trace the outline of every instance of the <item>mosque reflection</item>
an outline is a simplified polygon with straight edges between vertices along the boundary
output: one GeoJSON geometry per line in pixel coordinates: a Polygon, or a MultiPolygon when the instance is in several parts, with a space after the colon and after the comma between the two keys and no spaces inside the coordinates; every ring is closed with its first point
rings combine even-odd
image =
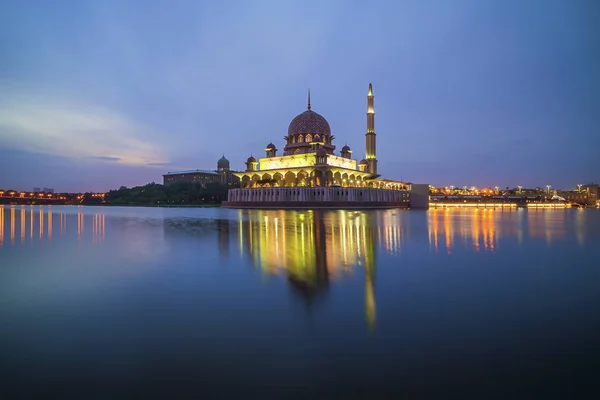
{"type": "Polygon", "coordinates": [[[53,210],[52,206],[8,206],[0,205],[0,247],[5,245],[8,240],[10,245],[30,243],[45,240],[51,241],[57,228],[59,236],[67,236],[67,221],[71,219],[77,219],[77,235],[79,239],[84,238],[86,233],[85,226],[87,219],[91,225],[89,233],[93,244],[102,243],[105,237],[105,213],[84,213],[84,207],[69,208],[62,208],[58,211],[53,210]]]}
{"type": "Polygon", "coordinates": [[[237,226],[230,230],[228,221],[221,221],[219,244],[225,252],[229,247],[229,234],[236,235],[240,254],[251,259],[253,264],[265,274],[285,276],[294,292],[310,304],[313,300],[327,292],[331,281],[340,278],[346,274],[354,274],[356,268],[362,268],[364,273],[365,289],[365,311],[367,323],[370,328],[374,328],[376,316],[376,307],[374,287],[376,263],[376,245],[378,237],[387,238],[386,243],[393,252],[399,249],[400,234],[393,229],[399,230],[399,223],[391,228],[376,227],[374,214],[365,212],[331,211],[271,211],[251,210],[239,212],[237,226]]]}

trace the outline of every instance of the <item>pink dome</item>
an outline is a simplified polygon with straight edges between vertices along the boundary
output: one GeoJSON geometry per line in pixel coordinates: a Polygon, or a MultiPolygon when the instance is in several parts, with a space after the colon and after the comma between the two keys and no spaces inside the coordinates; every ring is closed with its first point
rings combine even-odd
{"type": "Polygon", "coordinates": [[[288,135],[300,134],[304,134],[311,133],[309,134],[331,135],[330,127],[326,119],[319,114],[311,110],[307,110],[294,118],[289,125],[288,130],[288,135]]]}

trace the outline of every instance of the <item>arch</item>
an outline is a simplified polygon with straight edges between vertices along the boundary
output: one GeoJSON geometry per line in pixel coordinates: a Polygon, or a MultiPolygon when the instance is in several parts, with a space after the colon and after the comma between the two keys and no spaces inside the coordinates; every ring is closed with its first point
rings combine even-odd
{"type": "Polygon", "coordinates": [[[251,187],[253,187],[254,188],[259,186],[258,183],[258,182],[260,179],[260,175],[257,174],[253,174],[251,180],[251,187]]]}
{"type": "Polygon", "coordinates": [[[320,142],[321,140],[320,136],[318,135],[320,134],[315,134],[314,139],[315,142],[320,142]]]}
{"type": "Polygon", "coordinates": [[[325,184],[322,171],[320,170],[316,170],[313,172],[314,178],[314,185],[317,186],[324,186],[325,184]]]}
{"type": "Polygon", "coordinates": [[[284,179],[284,185],[287,186],[296,186],[296,175],[291,171],[289,171],[285,174],[284,179]]]}
{"type": "Polygon", "coordinates": [[[304,135],[300,134],[298,136],[298,143],[302,143],[304,140],[303,136],[304,135]]]}
{"type": "Polygon", "coordinates": [[[310,133],[306,135],[306,142],[310,142],[308,143],[312,142],[313,138],[311,134],[310,133]]]}
{"type": "Polygon", "coordinates": [[[333,173],[331,170],[327,170],[325,173],[325,183],[324,181],[325,186],[331,186],[333,183],[333,173]]]}
{"type": "Polygon", "coordinates": [[[272,182],[269,181],[273,178],[272,177],[269,173],[266,173],[262,175],[259,184],[262,187],[270,187],[272,186],[272,182]]]}
{"type": "Polygon", "coordinates": [[[297,186],[309,186],[308,175],[308,174],[306,171],[302,170],[297,173],[297,186]]]}
{"type": "Polygon", "coordinates": [[[280,173],[278,172],[273,175],[273,179],[276,181],[274,185],[275,186],[283,186],[283,175],[280,173]]]}
{"type": "Polygon", "coordinates": [[[347,187],[349,184],[348,179],[348,175],[347,173],[343,173],[341,176],[341,181],[340,185],[344,187],[347,187]]]}
{"type": "Polygon", "coordinates": [[[251,177],[248,175],[244,175],[242,178],[241,183],[241,187],[243,188],[247,188],[251,187],[251,177]]]}
{"type": "Polygon", "coordinates": [[[352,187],[355,187],[356,185],[356,178],[354,174],[350,174],[348,177],[348,185],[352,187]]]}
{"type": "Polygon", "coordinates": [[[294,154],[300,154],[301,152],[300,148],[297,148],[294,150],[294,154]]]}
{"type": "Polygon", "coordinates": [[[334,183],[340,185],[341,185],[342,178],[341,177],[341,173],[338,171],[333,174],[334,183]]]}

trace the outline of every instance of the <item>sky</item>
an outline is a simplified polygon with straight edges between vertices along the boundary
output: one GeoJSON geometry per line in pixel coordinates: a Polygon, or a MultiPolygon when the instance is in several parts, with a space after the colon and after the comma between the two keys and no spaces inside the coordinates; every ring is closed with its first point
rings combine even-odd
{"type": "Polygon", "coordinates": [[[460,0],[324,1],[251,0],[35,1],[5,0],[0,3],[0,188],[22,190],[48,186],[58,191],[103,191],[161,181],[165,172],[189,169],[216,169],[216,162],[224,153],[234,170],[244,170],[247,156],[264,156],[265,145],[272,141],[282,151],[290,120],[306,109],[307,88],[311,89],[311,108],[329,121],[338,151],[347,142],[358,161],[364,157],[368,82],[373,84],[375,99],[378,170],[386,178],[444,186],[508,186],[574,188],[578,183],[600,182],[600,1],[590,0],[460,0]]]}

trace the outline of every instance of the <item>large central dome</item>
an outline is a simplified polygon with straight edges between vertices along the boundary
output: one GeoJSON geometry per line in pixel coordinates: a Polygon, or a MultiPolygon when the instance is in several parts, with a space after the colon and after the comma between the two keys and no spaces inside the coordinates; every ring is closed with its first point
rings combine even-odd
{"type": "Polygon", "coordinates": [[[310,109],[296,116],[289,125],[288,130],[288,135],[303,134],[311,133],[310,134],[330,135],[331,133],[330,127],[326,119],[319,114],[310,110],[310,109]]]}

